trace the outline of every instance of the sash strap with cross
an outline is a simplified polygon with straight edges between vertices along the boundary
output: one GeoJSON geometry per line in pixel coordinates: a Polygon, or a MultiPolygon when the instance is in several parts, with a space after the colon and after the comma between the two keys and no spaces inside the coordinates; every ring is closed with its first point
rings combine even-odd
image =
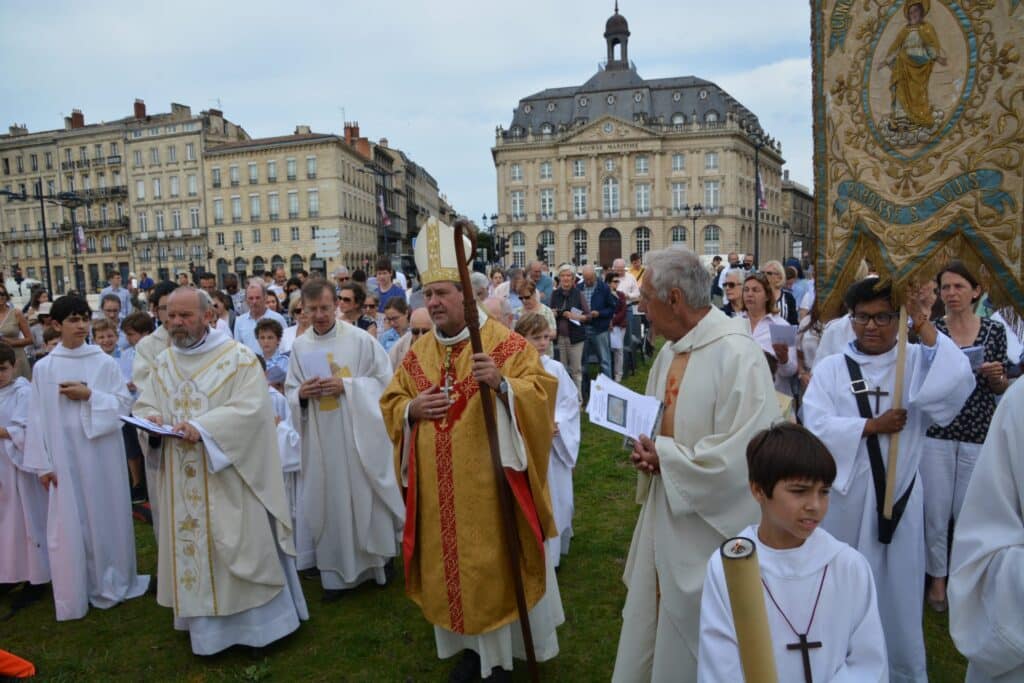
{"type": "MultiPolygon", "coordinates": [[[[866,437],[866,441],[876,498],[876,512],[878,523],[878,541],[883,544],[889,544],[904,512],[916,480],[916,474],[904,494],[894,504],[891,519],[887,519],[883,513],[886,483],[886,473],[879,440],[875,433],[866,437]]],[[[855,397],[861,417],[868,419],[874,418],[868,396],[873,394],[878,412],[880,397],[890,395],[877,387],[872,391],[868,390],[859,365],[855,360],[844,354],[851,381],[851,390],[855,397]]]]}

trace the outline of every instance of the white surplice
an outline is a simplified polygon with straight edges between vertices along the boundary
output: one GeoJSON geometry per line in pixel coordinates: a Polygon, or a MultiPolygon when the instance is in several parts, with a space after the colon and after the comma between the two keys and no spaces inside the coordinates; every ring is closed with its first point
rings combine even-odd
{"type": "Polygon", "coordinates": [[[41,584],[50,581],[50,574],[46,540],[47,493],[35,473],[24,468],[24,446],[31,386],[28,380],[17,376],[12,383],[0,389],[0,426],[8,430],[9,438],[0,439],[0,583],[13,583],[28,581],[33,584],[41,584]]]}
{"type": "Polygon", "coordinates": [[[1018,380],[1003,396],[993,418],[967,491],[962,511],[955,530],[948,590],[950,633],[957,647],[969,660],[967,683],[1004,683],[1024,681],[1024,514],[1024,382],[1018,380]]]}
{"type": "MultiPolygon", "coordinates": [[[[877,596],[870,566],[857,551],[819,527],[797,548],[781,550],[765,546],[757,536],[758,525],[753,525],[739,534],[755,542],[762,577],[778,605],[763,590],[778,681],[796,682],[805,680],[801,650],[788,650],[786,645],[800,641],[785,619],[811,642],[821,642],[821,647],[808,650],[813,681],[836,683],[884,682],[889,680],[885,645],[877,605],[877,596]]],[[[701,605],[698,680],[702,683],[731,683],[744,680],[739,654],[731,604],[723,571],[721,553],[715,550],[709,562],[701,605]]]]}
{"type": "Polygon", "coordinates": [[[34,367],[25,443],[25,468],[38,474],[55,473],[58,485],[50,490],[47,518],[47,540],[57,621],[84,618],[89,605],[105,609],[146,592],[150,577],[137,575],[134,533],[126,458],[119,416],[130,412],[131,399],[117,362],[96,346],[85,344],[70,350],[60,344],[34,367]],[[60,382],[84,381],[92,392],[90,399],[76,402],[58,394],[60,382]]]}
{"type": "MultiPolygon", "coordinates": [[[[819,361],[803,400],[804,424],[826,444],[835,459],[838,473],[832,488],[830,506],[823,525],[833,536],[859,550],[868,560],[874,572],[893,681],[925,681],[927,677],[922,625],[923,609],[921,582],[925,572],[925,550],[923,520],[923,487],[917,477],[925,430],[932,424],[946,425],[955,417],[976,385],[966,357],[947,336],[940,334],[934,347],[911,344],[907,345],[902,406],[907,410],[907,421],[899,440],[895,501],[914,483],[906,508],[889,545],[878,542],[877,505],[866,440],[862,435],[866,419],[860,416],[844,354],[834,354],[819,361]]],[[[851,342],[844,352],[857,362],[870,392],[878,388],[887,393],[876,400],[874,393],[867,396],[876,417],[892,407],[897,348],[878,355],[863,354],[851,342]]],[[[887,463],[890,436],[878,435],[883,463],[887,463]]]]}
{"type": "Polygon", "coordinates": [[[849,315],[845,315],[828,322],[823,328],[815,357],[811,367],[812,372],[816,370],[819,363],[825,358],[831,355],[844,352],[848,346],[856,337],[852,325],[852,321],[849,315]]]}
{"type": "Polygon", "coordinates": [[[544,370],[558,379],[558,387],[555,409],[555,422],[559,431],[553,437],[548,469],[548,482],[554,518],[559,537],[547,540],[546,544],[556,568],[560,561],[560,555],[568,554],[572,533],[572,520],[574,512],[573,471],[577,460],[580,442],[580,409],[574,382],[562,364],[545,355],[540,356],[544,370]]]}
{"type": "Polygon", "coordinates": [[[770,372],[761,348],[750,335],[748,320],[729,318],[713,307],[692,331],[677,341],[663,345],[648,375],[646,394],[663,400],[670,368],[676,354],[690,353],[673,415],[666,413],[665,420],[673,420],[674,438],[661,435],[654,438],[660,465],[660,475],[638,474],[637,502],[643,505],[636,525],[623,578],[628,588],[613,680],[617,682],[696,681],[701,591],[709,555],[725,541],[759,518],[759,509],[751,496],[747,480],[746,447],[752,437],[781,417],[770,372]]]}
{"type": "Polygon", "coordinates": [[[163,438],[160,448],[146,457],[158,458],[158,494],[163,512],[160,523],[158,604],[174,608],[175,628],[189,631],[193,653],[208,656],[236,644],[262,647],[296,630],[308,614],[293,560],[294,548],[278,453],[274,414],[263,373],[253,352],[216,329],[189,350],[173,346],[159,355],[135,407],[137,416],[159,415],[166,425],[186,421],[198,430],[202,440],[195,445],[180,439],[163,438]]]}
{"type": "MultiPolygon", "coordinates": [[[[132,364],[132,381],[137,387],[135,400],[139,398],[156,363],[156,358],[172,344],[166,326],[161,325],[151,334],[146,336],[137,343],[132,364]]],[[[157,473],[159,458],[153,457],[144,457],[144,466],[153,531],[158,544],[159,542],[159,505],[157,473]]],[[[147,455],[153,455],[154,451],[146,434],[140,431],[139,435],[142,452],[147,455]]]]}
{"type": "Polygon", "coordinates": [[[406,509],[397,483],[391,451],[383,447],[390,443],[378,402],[393,375],[387,353],[374,338],[354,325],[337,324],[322,336],[311,327],[294,341],[285,388],[295,425],[301,436],[302,461],[299,482],[300,528],[304,525],[310,534],[311,547],[299,546],[298,567],[318,567],[325,590],[350,589],[369,579],[385,584],[385,564],[397,555],[406,509]],[[309,378],[302,362],[310,354],[325,354],[334,376],[343,379],[344,391],[340,397],[299,400],[299,386],[309,378]]]}
{"type": "Polygon", "coordinates": [[[283,394],[273,387],[268,387],[275,415],[278,419],[276,430],[284,484],[292,523],[294,530],[297,513],[297,489],[301,460],[301,437],[292,424],[291,413],[287,400],[283,394]]]}

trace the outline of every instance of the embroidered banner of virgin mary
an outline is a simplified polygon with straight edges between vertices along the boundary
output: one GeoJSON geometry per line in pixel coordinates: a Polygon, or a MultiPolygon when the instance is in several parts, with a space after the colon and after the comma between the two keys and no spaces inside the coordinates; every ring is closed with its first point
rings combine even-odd
{"type": "Polygon", "coordinates": [[[996,302],[1024,311],[1024,263],[1021,255],[1024,202],[1024,64],[1019,63],[1024,44],[1024,3],[1020,0],[993,0],[959,3],[952,0],[812,0],[816,222],[818,234],[817,267],[818,300],[824,314],[832,316],[863,258],[899,285],[932,277],[945,262],[958,257],[978,274],[996,302]]]}

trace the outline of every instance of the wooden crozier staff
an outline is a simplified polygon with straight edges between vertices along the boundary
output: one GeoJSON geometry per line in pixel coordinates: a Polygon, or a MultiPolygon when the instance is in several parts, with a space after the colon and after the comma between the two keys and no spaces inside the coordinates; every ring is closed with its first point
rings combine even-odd
{"type": "MultiPolygon", "coordinates": [[[[539,677],[522,576],[520,569],[520,541],[511,491],[501,461],[494,403],[489,385],[480,382],[479,387],[488,439],[492,467],[498,491],[508,563],[514,582],[514,589],[519,619],[531,680],[537,682],[539,677]]],[[[474,354],[484,353],[479,327],[479,317],[470,277],[463,239],[464,231],[471,243],[472,254],[476,251],[476,235],[468,227],[468,220],[459,217],[453,224],[455,249],[464,301],[465,320],[470,334],[471,346],[474,354]]]]}
{"type": "MultiPolygon", "coordinates": [[[[896,373],[892,401],[892,409],[897,410],[902,408],[903,389],[904,381],[906,352],[908,340],[908,315],[906,305],[900,306],[896,367],[896,373]]],[[[886,482],[883,506],[883,517],[890,521],[893,517],[893,512],[896,482],[900,432],[894,432],[890,437],[886,470],[886,482]]],[[[913,286],[911,291],[916,291],[913,286]]]]}

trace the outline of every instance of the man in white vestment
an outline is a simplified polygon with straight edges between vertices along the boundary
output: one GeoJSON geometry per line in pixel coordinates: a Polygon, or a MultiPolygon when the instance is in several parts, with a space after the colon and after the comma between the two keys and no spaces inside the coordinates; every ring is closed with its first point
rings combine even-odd
{"type": "Polygon", "coordinates": [[[719,545],[758,519],[758,508],[748,491],[745,449],[752,436],[780,417],[771,374],[760,346],[752,338],[746,320],[731,319],[710,304],[711,276],[694,253],[682,247],[648,253],[639,306],[656,331],[668,340],[653,363],[645,391],[666,405],[658,434],[638,440],[631,457],[639,472],[637,500],[642,506],[622,578],[628,587],[613,682],[696,681],[701,592],[708,558],[719,545]]]}
{"type": "Polygon", "coordinates": [[[193,653],[208,656],[236,644],[260,648],[295,631],[308,616],[293,559],[294,547],[277,446],[275,419],[262,369],[254,353],[222,332],[209,329],[213,305],[206,293],[189,287],[176,290],[167,300],[167,327],[173,345],[159,356],[135,406],[135,415],[173,427],[183,438],[163,438],[159,450],[146,456],[159,459],[156,491],[164,514],[160,516],[157,603],[174,609],[175,628],[189,631],[193,653]]]}
{"type": "Polygon", "coordinates": [[[31,386],[27,379],[15,376],[16,354],[10,346],[0,343],[0,594],[20,583],[25,583],[12,601],[12,609],[19,609],[42,597],[50,580],[50,574],[46,540],[47,493],[34,473],[25,469],[24,450],[31,386]]]}
{"type": "Polygon", "coordinates": [[[805,425],[826,444],[836,460],[837,472],[824,529],[861,552],[870,562],[878,591],[880,615],[885,633],[892,681],[926,681],[927,677],[923,635],[921,582],[925,571],[922,486],[916,480],[925,430],[932,424],[947,425],[957,414],[976,384],[968,359],[947,336],[938,334],[919,301],[909,296],[906,305],[922,344],[907,345],[901,410],[892,410],[899,314],[892,301],[892,289],[874,277],[853,284],[845,297],[856,338],[843,352],[823,359],[816,367],[803,402],[805,425]],[[900,432],[893,519],[879,523],[890,435],[900,432]],[[872,417],[862,416],[857,395],[865,398],[872,417]],[[878,465],[872,466],[872,435],[878,440],[878,465]]]}
{"type": "Polygon", "coordinates": [[[961,516],[955,530],[948,590],[950,633],[958,649],[969,660],[966,683],[1004,683],[1024,681],[1024,514],[1024,382],[1018,380],[1000,400],[967,490],[961,516]]]}
{"type": "Polygon", "coordinates": [[[302,290],[303,306],[312,323],[309,329],[294,341],[285,388],[295,425],[301,436],[302,460],[299,490],[299,522],[309,534],[309,542],[300,537],[299,567],[319,569],[326,601],[338,600],[344,591],[371,579],[383,586],[391,558],[397,555],[405,511],[390,452],[382,446],[390,442],[379,406],[379,400],[391,377],[391,366],[385,349],[370,335],[354,325],[339,324],[335,317],[336,291],[326,280],[307,281],[302,290]]]}
{"type": "Polygon", "coordinates": [[[35,472],[50,491],[47,516],[47,539],[57,621],[83,618],[91,606],[105,609],[145,593],[150,577],[136,575],[135,541],[125,452],[119,416],[130,412],[131,399],[118,363],[96,346],[85,343],[91,312],[85,298],[68,295],[55,300],[51,313],[61,333],[61,343],[34,367],[26,430],[24,460],[26,469],[35,472]]]}

